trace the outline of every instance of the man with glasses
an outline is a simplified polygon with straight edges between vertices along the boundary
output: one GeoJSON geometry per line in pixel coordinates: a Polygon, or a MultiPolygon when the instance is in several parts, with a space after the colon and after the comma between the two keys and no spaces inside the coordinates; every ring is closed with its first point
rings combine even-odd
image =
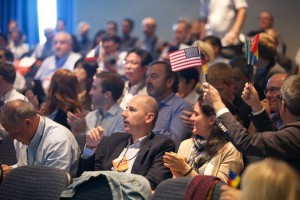
{"type": "Polygon", "coordinates": [[[266,99],[268,100],[270,108],[271,114],[270,118],[271,118],[277,128],[282,128],[284,125],[279,113],[278,101],[278,97],[280,94],[280,89],[283,83],[283,82],[288,75],[289,74],[284,73],[280,73],[272,76],[268,81],[267,86],[265,91],[266,99]]]}
{"type": "Polygon", "coordinates": [[[300,89],[300,75],[294,75],[286,78],[283,83],[278,96],[279,110],[280,115],[285,124],[283,128],[277,131],[276,127],[272,126],[272,122],[268,116],[259,100],[257,91],[255,89],[251,84],[247,84],[244,89],[242,97],[247,104],[251,106],[253,112],[251,117],[255,117],[257,120],[253,121],[259,133],[250,133],[235,119],[222,102],[219,94],[217,90],[207,83],[202,84],[204,88],[205,102],[214,107],[217,119],[216,122],[230,141],[231,141],[238,150],[248,155],[252,155],[264,157],[273,157],[284,160],[293,166],[299,171],[300,169],[300,89]]]}

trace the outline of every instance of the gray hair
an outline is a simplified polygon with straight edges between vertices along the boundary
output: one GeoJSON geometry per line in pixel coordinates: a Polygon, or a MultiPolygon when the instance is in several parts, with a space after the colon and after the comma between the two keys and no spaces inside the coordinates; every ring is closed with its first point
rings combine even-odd
{"type": "Polygon", "coordinates": [[[31,119],[37,116],[37,113],[34,108],[32,104],[24,100],[14,100],[7,102],[3,107],[0,116],[0,123],[2,124],[13,125],[18,123],[22,120],[27,119],[31,119]]]}
{"type": "Polygon", "coordinates": [[[286,106],[290,113],[294,114],[292,115],[300,116],[300,75],[291,75],[293,76],[288,76],[284,82],[280,90],[281,97],[284,102],[285,102],[286,106]]]}

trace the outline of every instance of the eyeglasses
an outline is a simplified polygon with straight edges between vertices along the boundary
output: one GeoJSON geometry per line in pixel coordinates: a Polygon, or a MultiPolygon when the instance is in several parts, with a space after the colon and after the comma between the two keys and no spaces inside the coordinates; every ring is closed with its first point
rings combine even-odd
{"type": "Polygon", "coordinates": [[[264,91],[265,96],[269,91],[271,94],[275,94],[281,89],[278,87],[269,87],[271,88],[268,88],[265,90],[264,91]]]}
{"type": "Polygon", "coordinates": [[[140,63],[136,61],[132,60],[124,60],[123,63],[125,65],[129,64],[134,65],[139,65],[140,63]]]}

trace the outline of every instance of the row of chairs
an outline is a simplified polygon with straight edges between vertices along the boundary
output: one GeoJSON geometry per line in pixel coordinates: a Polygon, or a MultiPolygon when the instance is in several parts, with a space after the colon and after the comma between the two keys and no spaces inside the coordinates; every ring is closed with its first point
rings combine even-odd
{"type": "MultiPolygon", "coordinates": [[[[100,176],[93,178],[77,187],[74,196],[67,198],[62,198],[60,197],[63,191],[72,183],[72,179],[68,172],[47,166],[25,166],[19,167],[13,170],[3,179],[2,184],[0,181],[0,200],[16,200],[20,199],[25,200],[56,200],[60,199],[89,200],[93,199],[94,200],[100,199],[105,200],[113,200],[113,194],[109,184],[105,176],[100,176]]],[[[177,178],[175,179],[169,179],[164,181],[158,185],[152,198],[154,200],[179,200],[184,199],[186,190],[194,179],[186,178],[177,178]]],[[[208,199],[215,200],[220,198],[220,186],[224,183],[218,182],[213,186],[213,190],[209,189],[209,193],[205,184],[196,185],[196,192],[204,193],[200,195],[208,199]]],[[[131,189],[133,193],[140,193],[133,184],[131,189]]],[[[201,180],[212,178],[209,176],[201,176],[201,180]]],[[[187,199],[200,199],[196,196],[192,195],[187,199]]]]}
{"type": "MultiPolygon", "coordinates": [[[[60,197],[61,193],[73,182],[70,174],[62,170],[45,166],[25,166],[19,167],[13,170],[2,180],[3,175],[1,168],[1,161],[5,164],[12,165],[16,163],[17,161],[15,153],[13,141],[9,139],[6,139],[1,141],[0,148],[0,200],[15,200],[19,199],[30,200],[50,200],[65,199],[60,197]]],[[[76,188],[76,194],[70,199],[80,199],[85,200],[96,199],[112,200],[113,198],[111,189],[105,176],[99,176],[99,177],[92,179],[76,188]]],[[[187,178],[178,178],[176,179],[169,179],[159,184],[153,196],[153,200],[167,199],[177,200],[184,199],[185,191],[191,180],[187,178]]],[[[219,199],[220,193],[220,187],[221,183],[217,183],[211,193],[210,197],[207,199],[219,199]]],[[[76,139],[81,149],[83,149],[85,142],[85,136],[77,136],[76,139]]]]}

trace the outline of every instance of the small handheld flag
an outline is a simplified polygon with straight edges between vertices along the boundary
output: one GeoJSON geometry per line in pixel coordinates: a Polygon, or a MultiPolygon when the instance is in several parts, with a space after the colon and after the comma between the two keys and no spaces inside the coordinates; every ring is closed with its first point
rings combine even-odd
{"type": "Polygon", "coordinates": [[[191,47],[183,49],[170,53],[169,56],[172,69],[172,71],[178,71],[183,70],[189,68],[195,67],[199,67],[202,65],[201,61],[200,54],[199,50],[197,46],[192,46],[194,47],[191,47]]]}
{"type": "Polygon", "coordinates": [[[253,65],[257,63],[259,56],[258,48],[259,38],[259,34],[256,34],[252,40],[251,39],[249,40],[246,39],[245,50],[246,48],[246,55],[248,67],[248,82],[250,83],[252,79],[252,71],[253,65]]]}
{"type": "Polygon", "coordinates": [[[258,50],[259,34],[256,34],[253,40],[252,44],[250,48],[250,51],[253,55],[252,61],[252,65],[256,64],[258,60],[259,54],[258,50]]]}
{"type": "Polygon", "coordinates": [[[227,183],[229,186],[237,188],[240,182],[240,176],[239,176],[236,174],[231,170],[229,172],[229,178],[227,183]]]}

